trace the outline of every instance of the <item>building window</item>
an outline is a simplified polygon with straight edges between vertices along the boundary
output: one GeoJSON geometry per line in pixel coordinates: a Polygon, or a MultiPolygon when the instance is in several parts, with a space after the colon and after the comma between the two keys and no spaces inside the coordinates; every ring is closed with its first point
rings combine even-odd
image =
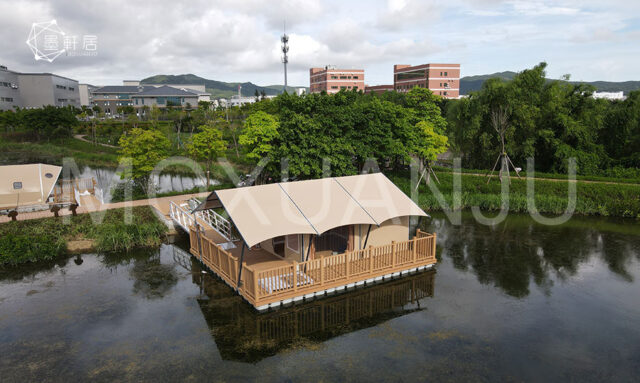
{"type": "Polygon", "coordinates": [[[359,79],[359,76],[353,76],[353,79],[359,79]]]}
{"type": "Polygon", "coordinates": [[[68,89],[69,91],[73,91],[76,90],[72,87],[69,87],[68,89]]]}
{"type": "Polygon", "coordinates": [[[347,76],[340,76],[340,79],[347,79],[347,76]]]}
{"type": "Polygon", "coordinates": [[[353,89],[354,90],[358,90],[358,86],[354,86],[353,89]]]}
{"type": "Polygon", "coordinates": [[[444,76],[448,76],[448,72],[444,72],[444,76]]]}
{"type": "Polygon", "coordinates": [[[425,78],[426,76],[425,71],[423,70],[419,70],[415,71],[398,73],[397,76],[397,80],[408,80],[412,79],[425,78]]]}
{"type": "Polygon", "coordinates": [[[334,75],[333,76],[332,74],[331,79],[338,79],[338,77],[334,75]]]}
{"type": "Polygon", "coordinates": [[[331,89],[338,89],[338,86],[331,86],[331,89]]]}

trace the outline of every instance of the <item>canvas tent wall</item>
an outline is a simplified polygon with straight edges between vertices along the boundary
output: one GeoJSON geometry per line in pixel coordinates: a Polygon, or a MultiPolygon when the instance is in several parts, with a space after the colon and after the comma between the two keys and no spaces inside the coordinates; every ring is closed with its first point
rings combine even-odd
{"type": "Polygon", "coordinates": [[[60,175],[62,168],[58,166],[43,164],[28,164],[24,165],[14,165],[0,166],[0,210],[8,210],[28,206],[47,204],[47,200],[53,189],[60,175]]]}

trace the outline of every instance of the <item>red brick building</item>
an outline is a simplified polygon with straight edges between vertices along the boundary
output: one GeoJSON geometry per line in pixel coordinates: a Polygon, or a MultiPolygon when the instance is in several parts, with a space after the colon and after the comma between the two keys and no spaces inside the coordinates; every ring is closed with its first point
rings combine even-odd
{"type": "Polygon", "coordinates": [[[338,93],[341,89],[350,90],[365,90],[364,77],[364,69],[337,69],[331,66],[327,66],[323,68],[310,68],[310,93],[318,93],[325,91],[328,93],[338,93]]]}
{"type": "Polygon", "coordinates": [[[373,86],[365,86],[365,93],[371,93],[382,94],[385,92],[394,90],[394,85],[377,85],[373,86]]]}
{"type": "Polygon", "coordinates": [[[447,98],[458,98],[460,85],[460,64],[425,64],[416,66],[404,65],[394,65],[394,89],[399,92],[406,92],[417,86],[430,89],[435,94],[447,98]]]}

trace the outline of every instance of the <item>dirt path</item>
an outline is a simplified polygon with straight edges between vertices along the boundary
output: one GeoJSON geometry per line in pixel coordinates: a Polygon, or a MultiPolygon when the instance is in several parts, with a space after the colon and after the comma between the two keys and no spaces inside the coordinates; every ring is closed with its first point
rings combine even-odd
{"type": "MultiPolygon", "coordinates": [[[[79,140],[90,143],[94,143],[91,141],[86,139],[85,136],[86,135],[81,135],[77,134],[79,135],[74,135],[74,139],[75,138],[79,140]]],[[[102,143],[98,143],[98,145],[111,148],[118,148],[118,146],[111,145],[102,143]]]]}

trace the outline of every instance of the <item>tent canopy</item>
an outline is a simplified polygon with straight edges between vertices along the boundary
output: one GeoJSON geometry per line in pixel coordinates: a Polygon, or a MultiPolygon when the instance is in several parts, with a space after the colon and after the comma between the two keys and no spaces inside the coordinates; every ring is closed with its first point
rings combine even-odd
{"type": "Polygon", "coordinates": [[[53,190],[61,172],[62,168],[58,166],[43,164],[28,164],[24,165],[16,165],[0,166],[0,209],[13,209],[18,207],[42,204],[46,203],[47,199],[53,190]]]}
{"type": "Polygon", "coordinates": [[[426,216],[428,215],[381,173],[271,184],[240,188],[220,190],[213,192],[225,209],[247,245],[252,246],[273,237],[292,234],[321,234],[333,228],[347,225],[362,224],[370,224],[379,225],[383,222],[393,218],[405,216],[426,216]]]}

